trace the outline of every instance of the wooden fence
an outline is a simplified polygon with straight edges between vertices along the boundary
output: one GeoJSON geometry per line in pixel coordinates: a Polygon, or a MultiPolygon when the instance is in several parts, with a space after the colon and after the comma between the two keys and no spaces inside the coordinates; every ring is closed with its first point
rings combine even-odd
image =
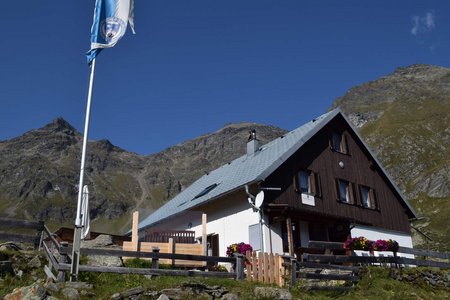
{"type": "MultiPolygon", "coordinates": [[[[114,273],[125,274],[160,275],[179,276],[219,277],[229,278],[244,279],[244,266],[245,257],[241,255],[233,257],[216,257],[187,254],[160,253],[158,248],[153,248],[151,252],[114,250],[110,249],[98,249],[80,248],[80,255],[87,255],[110,256],[120,257],[150,259],[152,260],[152,268],[137,268],[117,267],[95,266],[79,265],[79,272],[86,272],[114,273]],[[223,272],[192,270],[158,269],[160,261],[178,261],[178,260],[194,264],[200,262],[202,266],[206,263],[211,263],[216,264],[220,262],[233,264],[237,267],[234,272],[223,272]]],[[[56,281],[64,281],[66,277],[66,273],[70,271],[71,265],[68,263],[72,248],[67,242],[58,242],[44,224],[43,233],[42,246],[48,261],[48,265],[44,268],[46,275],[56,281]]]]}
{"type": "MultiPolygon", "coordinates": [[[[299,262],[296,258],[292,257],[290,263],[283,263],[284,267],[289,269],[290,278],[289,287],[295,286],[297,281],[301,279],[311,279],[324,281],[335,280],[345,281],[349,283],[354,283],[358,281],[357,275],[361,266],[370,265],[389,267],[418,266],[422,266],[437,267],[443,269],[450,269],[450,253],[445,253],[426,250],[403,247],[399,247],[398,252],[394,253],[390,256],[383,255],[382,251],[377,251],[377,257],[370,253],[365,256],[356,255],[348,250],[346,255],[334,255],[333,252],[340,252],[344,249],[343,243],[316,241],[310,241],[308,248],[302,249],[304,255],[299,256],[299,262]],[[334,272],[322,273],[323,270],[337,270],[341,272],[334,272]],[[414,255],[415,258],[401,256],[400,254],[414,255]],[[317,254],[317,252],[322,252],[325,254],[317,254]]],[[[319,289],[348,290],[349,286],[339,286],[335,287],[322,285],[314,287],[319,289]]]]}
{"type": "Polygon", "coordinates": [[[41,233],[44,226],[44,222],[35,222],[31,221],[21,220],[6,218],[0,218],[0,241],[4,241],[19,242],[29,243],[33,244],[37,249],[39,245],[41,240],[41,233]],[[19,228],[27,233],[15,233],[7,231],[9,229],[13,229],[14,227],[15,231],[19,228]],[[32,230],[35,234],[29,234],[32,230]]]}
{"type": "MultiPolygon", "coordinates": [[[[169,238],[167,243],[145,242],[140,242],[136,245],[135,241],[123,243],[123,251],[137,251],[147,253],[153,252],[153,249],[158,248],[161,253],[174,254],[180,254],[203,255],[203,245],[201,244],[179,243],[175,243],[173,239],[169,238]]],[[[203,261],[182,260],[170,259],[165,259],[160,261],[160,263],[180,266],[201,267],[205,265],[203,261]]]]}
{"type": "MultiPolygon", "coordinates": [[[[436,267],[444,269],[450,269],[450,253],[446,253],[405,247],[399,247],[398,251],[394,253],[385,256],[382,251],[375,251],[378,256],[375,256],[371,253],[367,253],[366,256],[350,255],[317,254],[308,254],[307,261],[321,263],[358,264],[362,265],[367,264],[375,264],[383,266],[421,266],[436,267]],[[415,258],[405,257],[400,254],[407,254],[415,256],[415,258]]],[[[314,249],[329,249],[324,253],[331,253],[335,250],[343,250],[343,243],[315,241],[310,241],[309,248],[314,249]]]]}
{"type": "Polygon", "coordinates": [[[246,281],[265,283],[263,284],[275,284],[281,287],[286,285],[286,279],[288,275],[288,268],[286,268],[284,262],[290,260],[290,257],[282,255],[259,252],[254,251],[252,252],[248,251],[246,254],[246,281]]]}
{"type": "MultiPolygon", "coordinates": [[[[145,232],[158,232],[159,237],[154,236],[155,240],[148,242],[143,241],[140,237],[140,232],[138,231],[139,217],[138,211],[133,212],[131,242],[123,242],[123,251],[147,252],[146,253],[152,252],[154,248],[158,248],[161,253],[176,254],[187,254],[201,256],[206,254],[206,217],[202,218],[202,225],[203,229],[202,238],[202,244],[192,243],[192,239],[195,235],[194,232],[171,231],[164,232],[150,229],[146,229],[143,231],[145,236],[145,232]]],[[[206,266],[206,262],[204,261],[189,260],[191,261],[171,259],[169,260],[161,260],[161,263],[180,266],[201,267],[206,266]]]]}
{"type": "Polygon", "coordinates": [[[161,231],[163,230],[156,230],[148,229],[139,234],[139,240],[143,242],[147,242],[168,243],[171,238],[174,243],[193,244],[195,243],[195,231],[181,231],[167,230],[161,231]]]}

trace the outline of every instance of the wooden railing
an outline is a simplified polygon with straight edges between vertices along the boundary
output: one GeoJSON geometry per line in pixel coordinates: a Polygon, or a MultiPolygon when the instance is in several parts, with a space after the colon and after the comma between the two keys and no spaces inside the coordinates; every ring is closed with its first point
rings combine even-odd
{"type": "MultiPolygon", "coordinates": [[[[79,265],[79,272],[96,272],[109,273],[132,274],[157,275],[184,276],[217,277],[223,277],[240,279],[244,279],[244,274],[243,265],[245,260],[243,256],[229,257],[216,257],[195,255],[160,253],[158,251],[148,252],[142,252],[115,250],[80,248],[81,255],[88,255],[109,256],[135,258],[141,258],[152,259],[152,268],[137,268],[117,267],[93,266],[79,265]],[[224,262],[234,264],[236,268],[235,272],[219,272],[211,271],[189,270],[159,269],[159,265],[158,261],[162,259],[192,261],[198,261],[214,263],[224,262]]],[[[56,262],[58,271],[63,272],[70,270],[70,264],[62,262],[56,262]]],[[[62,257],[70,254],[72,249],[69,247],[60,247],[60,253],[62,257]]]]}
{"type": "Polygon", "coordinates": [[[171,237],[175,243],[182,243],[191,244],[195,243],[195,231],[179,231],[167,230],[165,231],[148,229],[140,233],[139,241],[144,242],[151,242],[164,243],[168,243],[171,237]]]}
{"type": "MultiPolygon", "coordinates": [[[[399,247],[399,250],[392,255],[394,256],[383,256],[383,251],[376,251],[380,256],[366,256],[344,255],[320,254],[308,254],[308,258],[307,261],[321,263],[332,263],[371,264],[390,264],[398,266],[404,265],[423,266],[436,267],[446,269],[450,269],[450,253],[436,252],[427,250],[404,247],[399,247]],[[409,254],[423,257],[423,259],[416,258],[404,257],[398,254],[409,254]]],[[[309,246],[314,249],[321,249],[323,250],[328,249],[330,254],[334,250],[343,250],[343,243],[315,241],[310,241],[309,246]]]]}
{"type": "Polygon", "coordinates": [[[41,233],[44,226],[44,222],[40,221],[40,222],[21,220],[6,218],[0,218],[0,241],[5,241],[18,242],[29,243],[33,244],[35,248],[38,248],[41,238],[41,233]],[[35,233],[34,235],[8,232],[7,229],[18,229],[28,231],[34,231],[35,233]]]}
{"type": "MultiPolygon", "coordinates": [[[[395,267],[412,266],[422,266],[437,267],[443,269],[450,269],[450,253],[446,253],[405,247],[399,247],[398,251],[391,256],[383,256],[382,251],[377,251],[379,256],[358,256],[353,254],[352,251],[347,251],[347,255],[334,255],[333,252],[342,252],[344,243],[335,242],[315,241],[310,241],[307,249],[302,247],[302,254],[308,254],[300,257],[298,262],[296,257],[291,257],[289,262],[284,261],[283,266],[288,269],[290,276],[289,286],[292,287],[296,285],[297,280],[302,279],[337,280],[343,280],[352,283],[359,281],[357,275],[361,266],[369,265],[395,267]],[[321,270],[325,269],[332,270],[347,271],[347,274],[319,274],[307,269],[312,269],[321,270]],[[405,257],[398,254],[404,254],[415,255],[415,258],[405,257]],[[316,254],[321,251],[324,254],[316,254]]],[[[335,287],[319,286],[324,289],[345,290],[349,287],[335,287]]]]}

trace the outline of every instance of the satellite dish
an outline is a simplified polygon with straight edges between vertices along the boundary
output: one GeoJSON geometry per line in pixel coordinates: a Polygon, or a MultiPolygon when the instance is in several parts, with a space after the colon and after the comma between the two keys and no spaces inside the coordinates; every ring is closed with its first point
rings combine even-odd
{"type": "Polygon", "coordinates": [[[264,201],[264,191],[260,191],[256,196],[255,201],[255,207],[260,208],[262,205],[264,201]]]}

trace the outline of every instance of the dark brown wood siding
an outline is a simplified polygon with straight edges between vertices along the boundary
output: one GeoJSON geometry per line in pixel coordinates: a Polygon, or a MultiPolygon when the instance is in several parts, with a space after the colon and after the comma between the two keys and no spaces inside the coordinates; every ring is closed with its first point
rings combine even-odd
{"type": "Polygon", "coordinates": [[[368,152],[342,117],[338,116],[313,137],[278,169],[267,178],[264,185],[283,188],[281,192],[272,192],[270,202],[274,204],[286,204],[290,207],[302,211],[342,217],[360,224],[365,224],[387,229],[409,233],[410,229],[406,206],[379,169],[372,160],[368,152]],[[359,203],[359,195],[356,195],[356,205],[339,202],[335,182],[336,178],[348,181],[355,184],[355,193],[358,193],[358,185],[364,185],[374,189],[376,194],[378,209],[363,208],[359,203]],[[321,197],[316,197],[314,206],[303,205],[301,199],[301,194],[295,191],[293,176],[301,169],[310,170],[319,174],[321,190],[321,197]],[[348,154],[337,152],[330,148],[330,138],[333,132],[342,133],[347,141],[348,154]],[[343,169],[338,165],[343,162],[343,169]]]}

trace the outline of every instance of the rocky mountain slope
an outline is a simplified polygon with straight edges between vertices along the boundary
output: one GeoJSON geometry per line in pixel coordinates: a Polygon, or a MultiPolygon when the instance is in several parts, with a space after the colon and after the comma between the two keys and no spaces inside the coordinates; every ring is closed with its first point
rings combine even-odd
{"type": "MultiPolygon", "coordinates": [[[[245,153],[247,137],[249,129],[256,129],[260,140],[265,143],[283,134],[284,130],[274,127],[250,123],[231,124],[217,131],[174,146],[154,155],[142,156],[128,152],[113,145],[107,140],[89,142],[85,177],[90,190],[90,210],[94,230],[112,232],[124,232],[130,228],[131,212],[137,208],[145,215],[157,208],[203,174],[245,153]]],[[[60,225],[73,223],[77,200],[82,137],[80,133],[63,119],[59,118],[42,128],[30,131],[19,137],[5,141],[0,141],[0,215],[19,218],[40,219],[60,225]]]]}
{"type": "MultiPolygon", "coordinates": [[[[359,129],[361,134],[423,219],[412,223],[435,240],[426,247],[450,250],[450,225],[448,218],[450,214],[450,96],[450,69],[427,65],[414,65],[397,69],[394,73],[350,89],[346,94],[335,101],[331,107],[340,106],[359,129]]],[[[94,220],[93,229],[98,231],[123,232],[130,228],[131,211],[138,208],[144,216],[157,208],[203,174],[245,153],[245,148],[249,129],[256,129],[260,140],[265,143],[285,133],[281,128],[249,123],[229,125],[215,132],[184,142],[153,155],[143,156],[128,152],[113,145],[107,140],[89,142],[86,178],[91,194],[91,215],[94,220]]],[[[0,215],[5,216],[34,219],[42,219],[59,224],[72,225],[77,196],[81,142],[81,134],[63,119],[57,119],[42,128],[28,132],[21,136],[7,141],[0,141],[0,215]]],[[[416,243],[427,243],[419,234],[416,243]]]]}
{"type": "MultiPolygon", "coordinates": [[[[359,129],[361,134],[418,212],[424,218],[412,224],[420,228],[435,241],[429,244],[441,249],[450,250],[450,223],[448,219],[450,213],[450,69],[428,65],[413,65],[408,67],[396,69],[392,74],[350,89],[347,93],[333,103],[332,108],[339,106],[359,129]]],[[[416,235],[418,243],[427,243],[420,235],[416,235]]]]}

